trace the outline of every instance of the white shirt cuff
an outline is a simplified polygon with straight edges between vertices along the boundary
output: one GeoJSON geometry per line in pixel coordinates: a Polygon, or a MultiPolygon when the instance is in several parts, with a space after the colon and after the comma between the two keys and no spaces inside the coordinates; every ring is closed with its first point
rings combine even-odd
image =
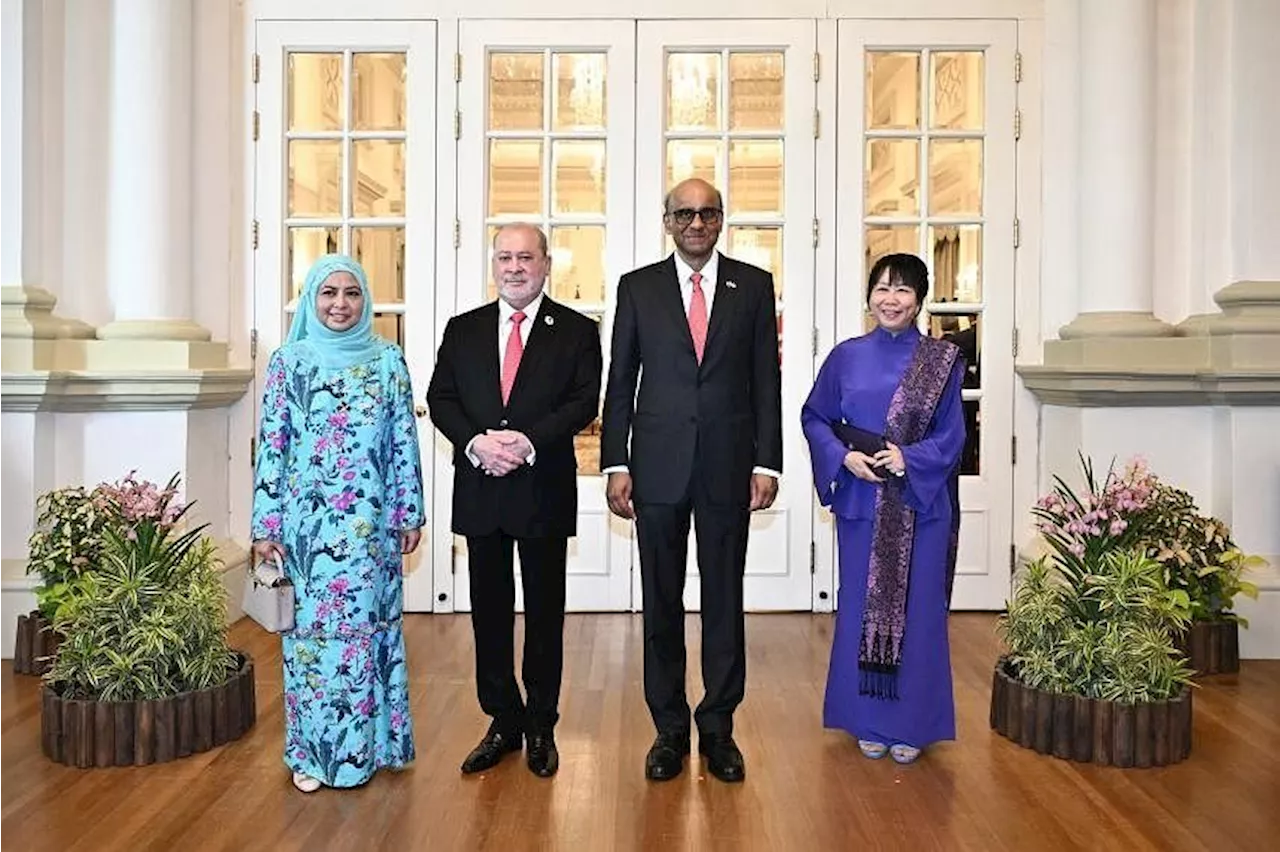
{"type": "Polygon", "coordinates": [[[481,464],[479,457],[474,454],[472,450],[473,446],[477,439],[482,436],[478,434],[469,441],[464,450],[464,454],[473,465],[474,467],[479,468],[481,464]]]}
{"type": "Polygon", "coordinates": [[[770,476],[776,479],[780,479],[781,473],[777,471],[763,467],[757,466],[753,468],[753,474],[761,474],[770,476]]]}
{"type": "Polygon", "coordinates": [[[617,465],[602,469],[601,474],[606,476],[612,473],[629,473],[629,468],[625,465],[617,465]]]}

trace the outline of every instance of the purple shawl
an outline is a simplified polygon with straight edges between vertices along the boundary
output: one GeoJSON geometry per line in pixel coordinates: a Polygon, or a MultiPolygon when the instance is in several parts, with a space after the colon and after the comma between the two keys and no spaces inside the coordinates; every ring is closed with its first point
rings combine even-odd
{"type": "MultiPolygon", "coordinates": [[[[891,477],[877,492],[867,587],[859,647],[859,693],[883,699],[897,699],[897,679],[906,627],[906,609],[909,573],[914,537],[915,512],[906,504],[903,479],[891,477]]],[[[957,346],[926,336],[921,338],[910,363],[890,402],[885,433],[887,440],[900,447],[915,443],[925,438],[959,352],[957,346]]]]}

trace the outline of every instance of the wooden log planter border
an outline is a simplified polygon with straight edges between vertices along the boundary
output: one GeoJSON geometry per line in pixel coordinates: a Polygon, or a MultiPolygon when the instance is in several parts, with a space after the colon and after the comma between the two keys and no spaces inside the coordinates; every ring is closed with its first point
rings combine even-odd
{"type": "Polygon", "coordinates": [[[25,615],[18,615],[13,660],[13,670],[15,674],[43,675],[51,666],[52,658],[61,640],[61,636],[53,630],[51,625],[37,610],[25,615]]]}
{"type": "Polygon", "coordinates": [[[989,723],[993,730],[1023,747],[1064,759],[1125,768],[1163,766],[1180,762],[1190,755],[1192,741],[1192,695],[1186,686],[1177,698],[1166,701],[1131,705],[1070,695],[1059,695],[1025,687],[1011,675],[1005,658],[1001,658],[994,669],[989,723]]]}
{"type": "Polygon", "coordinates": [[[256,716],[253,659],[246,654],[237,652],[241,664],[229,680],[220,686],[163,699],[110,702],[64,699],[46,685],[42,691],[41,733],[43,754],[53,761],[80,768],[137,765],[167,762],[207,750],[239,738],[253,726],[256,716]]]}
{"type": "Polygon", "coordinates": [[[1189,657],[1189,665],[1200,675],[1237,673],[1240,667],[1239,648],[1239,625],[1235,621],[1201,621],[1193,622],[1187,633],[1179,639],[1179,650],[1189,657]]]}

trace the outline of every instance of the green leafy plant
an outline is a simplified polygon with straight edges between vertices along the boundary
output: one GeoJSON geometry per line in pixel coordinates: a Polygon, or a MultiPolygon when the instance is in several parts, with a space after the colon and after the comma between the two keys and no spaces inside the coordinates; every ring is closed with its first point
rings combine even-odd
{"type": "Polygon", "coordinates": [[[116,486],[102,486],[107,519],[97,566],[78,578],[83,591],[64,602],[54,618],[54,628],[65,636],[45,680],[65,698],[108,700],[156,699],[220,684],[230,675],[235,661],[225,642],[226,598],[216,569],[218,561],[213,543],[203,534],[204,526],[180,532],[179,525],[191,504],[183,505],[176,499],[177,477],[163,489],[129,476],[116,486]]]}
{"type": "Polygon", "coordinates": [[[109,514],[101,487],[90,491],[78,486],[48,492],[38,497],[36,529],[28,540],[29,555],[26,572],[40,576],[40,583],[35,589],[38,611],[47,620],[52,621],[61,606],[81,591],[80,577],[98,564],[109,514]]]}
{"type": "MultiPolygon", "coordinates": [[[[1042,536],[1058,558],[1060,570],[1076,584],[1104,554],[1120,549],[1141,549],[1161,564],[1167,588],[1186,592],[1193,621],[1227,620],[1248,623],[1230,610],[1238,593],[1257,598],[1257,587],[1243,578],[1243,573],[1267,563],[1259,557],[1244,554],[1232,540],[1229,528],[1221,521],[1200,514],[1192,497],[1185,491],[1162,481],[1137,458],[1118,474],[1112,465],[1102,482],[1096,478],[1091,460],[1080,454],[1084,488],[1075,490],[1057,475],[1052,490],[1031,509],[1042,536]]],[[[1089,607],[1087,599],[1077,603],[1089,607]]]]}
{"type": "Polygon", "coordinates": [[[1166,700],[1177,695],[1194,674],[1176,648],[1173,637],[1190,622],[1189,603],[1186,592],[1165,587],[1162,566],[1139,549],[1114,549],[1093,554],[1086,560],[1069,562],[1056,555],[1033,560],[1019,575],[1013,598],[998,623],[1016,676],[1029,687],[1061,694],[1070,694],[1125,703],[1166,700]]]}
{"type": "Polygon", "coordinates": [[[1244,572],[1268,564],[1261,557],[1244,554],[1232,539],[1230,528],[1218,519],[1202,515],[1188,492],[1165,483],[1159,483],[1146,510],[1143,541],[1148,553],[1163,567],[1166,584],[1173,589],[1181,589],[1188,594],[1192,621],[1235,621],[1247,627],[1247,620],[1231,611],[1236,596],[1240,594],[1257,599],[1258,587],[1243,579],[1244,572]]]}

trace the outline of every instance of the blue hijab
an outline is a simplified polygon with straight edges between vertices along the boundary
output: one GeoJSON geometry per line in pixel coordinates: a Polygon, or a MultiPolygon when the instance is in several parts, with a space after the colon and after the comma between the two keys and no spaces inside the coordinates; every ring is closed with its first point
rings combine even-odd
{"type": "Polygon", "coordinates": [[[365,272],[359,263],[346,255],[326,254],[317,259],[308,273],[286,343],[304,345],[318,364],[329,368],[340,369],[375,359],[386,346],[386,342],[372,332],[373,298],[365,272]],[[319,289],[328,277],[337,272],[347,272],[359,283],[364,297],[362,314],[356,324],[344,331],[335,331],[327,327],[319,317],[316,306],[319,289]]]}

